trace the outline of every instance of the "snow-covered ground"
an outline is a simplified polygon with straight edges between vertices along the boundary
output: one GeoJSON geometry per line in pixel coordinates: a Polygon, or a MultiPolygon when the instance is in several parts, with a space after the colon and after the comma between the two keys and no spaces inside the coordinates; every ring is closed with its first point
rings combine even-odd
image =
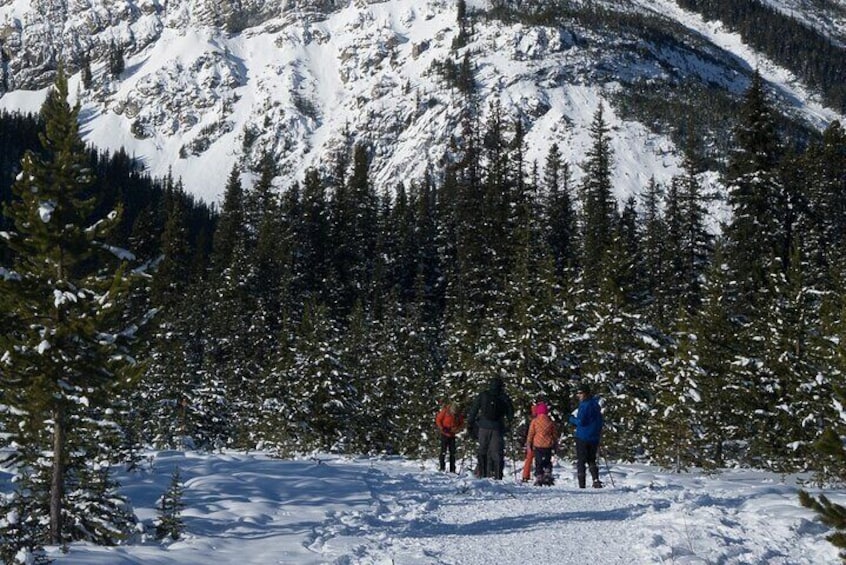
{"type": "MultiPolygon", "coordinates": [[[[557,466],[558,483],[552,487],[534,487],[514,482],[512,474],[503,482],[473,479],[465,463],[460,476],[439,473],[435,461],[411,461],[399,458],[353,458],[324,455],[294,460],[279,460],[262,453],[155,452],[135,473],[119,477],[148,533],[154,529],[156,499],[168,488],[173,470],[178,467],[185,486],[185,539],[164,544],[142,534],[129,545],[113,548],[74,544],[66,555],[51,547],[49,553],[60,564],[297,564],[584,564],[765,564],[816,565],[840,563],[835,548],[824,539],[828,531],[797,501],[798,477],[783,477],[763,472],[732,470],[710,477],[697,472],[674,474],[641,465],[603,464],[601,472],[608,488],[578,490],[569,460],[557,466]]],[[[828,492],[829,497],[843,503],[846,491],[828,492]]],[[[8,477],[0,472],[0,488],[8,487],[8,477]]]]}

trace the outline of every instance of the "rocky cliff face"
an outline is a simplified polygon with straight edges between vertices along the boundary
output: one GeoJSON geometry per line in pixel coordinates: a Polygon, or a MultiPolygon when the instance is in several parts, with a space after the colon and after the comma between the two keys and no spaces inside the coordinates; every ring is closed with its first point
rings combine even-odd
{"type": "MultiPolygon", "coordinates": [[[[480,125],[495,107],[501,106],[507,124],[520,122],[526,135],[528,159],[542,162],[549,145],[557,142],[576,173],[589,141],[586,130],[599,103],[606,104],[617,156],[615,179],[621,197],[639,191],[651,175],[663,180],[678,171],[679,158],[672,142],[652,120],[640,120],[624,113],[616,98],[632,88],[676,98],[693,87],[737,96],[746,87],[753,64],[743,59],[761,60],[687,12],[683,12],[670,0],[617,0],[606,7],[620,21],[635,14],[649,25],[596,24],[592,17],[564,17],[552,23],[539,17],[496,19],[482,13],[491,3],[481,0],[466,2],[475,13],[463,41],[454,0],[0,0],[0,108],[25,107],[23,92],[48,87],[60,62],[74,74],[71,85],[82,104],[87,140],[106,149],[127,148],[157,176],[172,172],[193,192],[212,201],[220,197],[229,170],[236,165],[246,173],[268,152],[278,160],[281,187],[299,179],[308,167],[328,168],[333,157],[358,142],[367,144],[372,154],[372,177],[381,189],[416,180],[428,169],[437,169],[461,140],[460,118],[469,101],[457,75],[465,59],[468,63],[480,125]]],[[[809,94],[778,69],[772,67],[773,95],[783,102],[783,109],[817,129],[839,116],[815,103],[809,94]]],[[[525,16],[537,13],[544,2],[519,1],[525,16]]],[[[569,14],[584,8],[581,1],[564,2],[569,14]]]]}

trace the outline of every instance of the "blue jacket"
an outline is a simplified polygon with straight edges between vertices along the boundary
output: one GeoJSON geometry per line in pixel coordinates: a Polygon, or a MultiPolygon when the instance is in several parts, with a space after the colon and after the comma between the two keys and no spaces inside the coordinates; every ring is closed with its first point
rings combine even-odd
{"type": "Polygon", "coordinates": [[[569,422],[576,426],[575,437],[588,443],[599,443],[603,425],[603,419],[598,401],[596,397],[591,397],[580,402],[576,416],[569,416],[569,422]]]}

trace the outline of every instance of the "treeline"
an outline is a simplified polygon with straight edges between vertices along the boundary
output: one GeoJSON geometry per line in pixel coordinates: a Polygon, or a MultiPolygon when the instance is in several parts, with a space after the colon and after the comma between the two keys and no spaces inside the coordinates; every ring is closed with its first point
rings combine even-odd
{"type": "Polygon", "coordinates": [[[846,111],[846,49],[794,17],[783,13],[757,0],[679,0],[678,4],[682,7],[702,14],[706,20],[718,20],[724,22],[729,29],[740,33],[742,39],[754,48],[766,54],[779,64],[790,70],[805,83],[820,90],[826,103],[842,112],[846,111]]]}
{"type": "MultiPolygon", "coordinates": [[[[119,205],[122,209],[121,221],[111,238],[114,243],[136,248],[139,255],[154,256],[158,248],[158,241],[166,220],[168,195],[180,200],[187,215],[186,221],[191,245],[208,255],[210,248],[210,239],[216,222],[216,212],[213,206],[203,202],[185,192],[179,181],[171,178],[154,179],[144,172],[135,159],[122,149],[112,154],[87,147],[84,152],[93,172],[92,184],[85,189],[86,196],[97,198],[97,207],[92,213],[99,216],[119,205]]],[[[44,129],[44,122],[39,116],[1,111],[0,116],[0,203],[10,203],[12,196],[12,186],[21,169],[21,160],[26,151],[39,151],[39,135],[44,129]]],[[[0,230],[11,227],[8,217],[0,214],[0,230]]],[[[0,248],[0,258],[7,259],[7,248],[0,248]]]]}

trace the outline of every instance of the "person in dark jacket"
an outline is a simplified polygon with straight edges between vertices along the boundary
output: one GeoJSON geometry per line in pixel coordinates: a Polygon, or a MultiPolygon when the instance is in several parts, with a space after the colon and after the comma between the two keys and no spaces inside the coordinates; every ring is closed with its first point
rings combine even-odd
{"type": "Polygon", "coordinates": [[[590,471],[594,488],[602,488],[603,485],[599,479],[599,472],[596,462],[596,458],[604,424],[600,406],[598,400],[592,396],[589,385],[581,384],[577,389],[577,395],[580,401],[577,411],[569,417],[569,422],[577,427],[575,431],[577,463],[577,475],[579,488],[586,488],[586,465],[590,471]]]}
{"type": "Polygon", "coordinates": [[[514,414],[513,402],[505,392],[502,379],[494,376],[490,381],[487,389],[478,394],[473,404],[468,417],[468,429],[475,432],[478,442],[477,461],[478,477],[500,480],[503,478],[504,459],[504,437],[511,424],[514,414]]]}

